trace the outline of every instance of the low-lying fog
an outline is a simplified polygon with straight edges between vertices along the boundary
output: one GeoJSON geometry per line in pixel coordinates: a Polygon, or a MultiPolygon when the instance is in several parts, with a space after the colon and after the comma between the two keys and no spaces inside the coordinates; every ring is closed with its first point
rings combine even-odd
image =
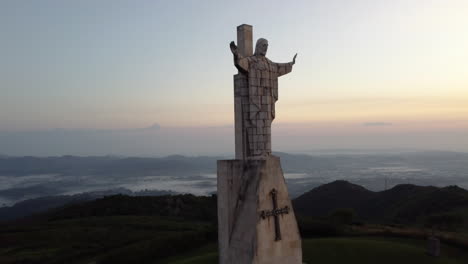
{"type": "MultiPolygon", "coordinates": [[[[216,160],[221,157],[189,157],[175,156],[163,158],[126,158],[104,157],[76,157],[66,156],[52,158],[6,157],[0,158],[0,206],[10,205],[22,200],[44,196],[79,193],[124,188],[132,191],[153,190],[169,190],[180,193],[190,193],[198,195],[208,195],[216,192],[216,160]]],[[[361,185],[373,191],[388,189],[398,184],[407,184],[442,186],[455,185],[468,189],[468,153],[440,152],[414,152],[410,153],[390,154],[379,153],[363,154],[297,155],[279,153],[291,196],[295,197],[319,185],[340,179],[361,185]]]]}

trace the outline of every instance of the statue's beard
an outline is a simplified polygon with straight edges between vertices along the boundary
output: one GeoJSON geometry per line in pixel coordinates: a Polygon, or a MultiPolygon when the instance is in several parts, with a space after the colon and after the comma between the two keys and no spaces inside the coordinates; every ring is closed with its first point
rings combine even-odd
{"type": "Polygon", "coordinates": [[[264,56],[265,58],[267,51],[259,50],[257,49],[254,54],[254,55],[259,56],[264,56]]]}

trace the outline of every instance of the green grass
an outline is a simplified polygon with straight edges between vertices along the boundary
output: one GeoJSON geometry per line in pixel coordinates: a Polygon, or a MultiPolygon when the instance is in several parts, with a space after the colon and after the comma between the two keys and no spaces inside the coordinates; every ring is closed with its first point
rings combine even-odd
{"type": "Polygon", "coordinates": [[[177,256],[169,258],[161,262],[158,262],[158,264],[217,264],[218,260],[217,245],[215,244],[210,244],[205,246],[194,251],[188,252],[184,254],[177,256]]]}
{"type": "MultiPolygon", "coordinates": [[[[431,257],[425,254],[425,241],[421,240],[374,237],[365,237],[363,238],[325,238],[307,239],[303,241],[303,262],[308,263],[333,264],[373,264],[377,263],[382,264],[413,264],[417,263],[432,264],[463,264],[468,263],[468,253],[460,249],[442,245],[442,256],[437,258],[431,257]]],[[[168,259],[164,264],[216,264],[218,260],[215,245],[211,245],[182,256],[168,259]]]]}
{"type": "Polygon", "coordinates": [[[160,259],[178,254],[188,250],[195,245],[203,245],[215,240],[213,238],[214,228],[210,223],[193,221],[189,222],[183,219],[176,219],[168,217],[150,216],[110,216],[106,217],[85,217],[85,218],[38,222],[30,225],[10,225],[0,226],[0,263],[4,264],[25,263],[66,263],[75,264],[90,263],[93,259],[102,264],[111,263],[152,263],[154,259],[160,259]]]}
{"type": "MultiPolygon", "coordinates": [[[[47,263],[52,264],[57,263],[86,264],[95,262],[104,264],[111,263],[192,264],[216,264],[218,260],[217,247],[212,232],[214,227],[209,223],[154,216],[110,216],[108,217],[89,217],[42,222],[31,225],[21,225],[1,226],[0,231],[0,263],[47,263]],[[190,249],[201,246],[197,249],[190,249]]],[[[304,239],[303,244],[303,262],[308,263],[332,264],[337,263],[358,264],[407,264],[419,263],[432,264],[468,264],[468,251],[443,244],[441,251],[443,256],[436,258],[425,255],[426,241],[407,238],[390,238],[382,237],[340,237],[304,239]]]]}
{"type": "Polygon", "coordinates": [[[425,254],[425,241],[421,240],[376,238],[323,238],[319,239],[308,239],[303,242],[303,261],[306,263],[327,263],[331,264],[340,263],[350,263],[371,264],[375,263],[384,264],[396,263],[401,264],[409,263],[442,264],[448,264],[467,263],[468,259],[468,255],[461,250],[443,245],[442,250],[442,256],[438,258],[431,257],[425,254]]]}

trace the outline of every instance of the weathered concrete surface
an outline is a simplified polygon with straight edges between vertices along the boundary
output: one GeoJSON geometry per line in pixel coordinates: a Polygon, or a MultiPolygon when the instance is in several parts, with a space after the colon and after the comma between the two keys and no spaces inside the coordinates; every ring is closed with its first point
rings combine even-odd
{"type": "MultiPolygon", "coordinates": [[[[240,72],[234,76],[234,103],[235,125],[235,149],[236,159],[246,159],[248,148],[247,143],[248,137],[245,120],[246,120],[249,114],[249,109],[248,76],[247,74],[240,72]]],[[[251,25],[243,24],[237,27],[237,34],[238,52],[240,56],[245,57],[252,56],[253,52],[253,29],[251,25]]]]}
{"type": "Polygon", "coordinates": [[[218,215],[220,264],[285,264],[302,264],[302,257],[301,242],[296,220],[281,167],[279,157],[269,156],[263,159],[231,160],[224,160],[218,161],[218,215]],[[273,216],[262,220],[261,211],[273,209],[271,193],[272,189],[276,189],[278,207],[283,208],[287,206],[290,208],[289,213],[278,216],[281,233],[281,240],[275,241],[275,221],[273,216]]]}
{"type": "Polygon", "coordinates": [[[291,72],[296,59],[296,55],[291,62],[283,63],[279,63],[273,62],[266,57],[268,46],[268,41],[261,37],[256,43],[254,55],[252,51],[253,46],[252,37],[253,30],[252,26],[243,24],[237,27],[237,38],[238,46],[231,42],[230,47],[233,54],[234,64],[239,72],[234,77],[235,146],[236,155],[236,159],[245,159],[249,157],[269,156],[272,152],[271,147],[271,125],[276,116],[275,111],[275,103],[278,99],[278,78],[291,72]]]}

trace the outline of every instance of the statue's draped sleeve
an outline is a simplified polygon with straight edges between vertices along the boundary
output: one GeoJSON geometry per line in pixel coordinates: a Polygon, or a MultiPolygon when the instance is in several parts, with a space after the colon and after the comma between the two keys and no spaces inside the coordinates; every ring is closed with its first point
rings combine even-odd
{"type": "Polygon", "coordinates": [[[291,62],[287,63],[274,63],[276,66],[277,71],[277,75],[278,77],[286,74],[291,72],[292,71],[293,63],[291,62]]]}
{"type": "Polygon", "coordinates": [[[241,58],[234,58],[234,63],[235,65],[238,70],[245,73],[249,72],[249,61],[247,57],[243,57],[241,58]]]}

